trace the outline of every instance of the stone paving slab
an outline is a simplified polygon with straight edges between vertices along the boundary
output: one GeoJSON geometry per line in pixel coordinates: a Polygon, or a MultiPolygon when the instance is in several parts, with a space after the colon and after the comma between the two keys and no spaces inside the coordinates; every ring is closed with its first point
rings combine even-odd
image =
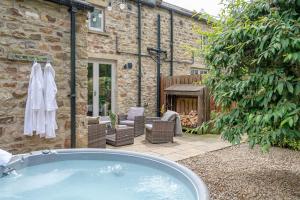
{"type": "Polygon", "coordinates": [[[107,146],[108,149],[116,149],[136,152],[143,153],[155,156],[163,157],[170,160],[175,161],[181,160],[208,152],[224,148],[225,147],[231,146],[231,144],[221,139],[220,135],[197,135],[185,134],[181,137],[174,137],[174,143],[156,144],[152,144],[145,140],[145,135],[140,136],[135,138],[134,144],[126,146],[119,147],[115,147],[108,145],[107,146]]]}

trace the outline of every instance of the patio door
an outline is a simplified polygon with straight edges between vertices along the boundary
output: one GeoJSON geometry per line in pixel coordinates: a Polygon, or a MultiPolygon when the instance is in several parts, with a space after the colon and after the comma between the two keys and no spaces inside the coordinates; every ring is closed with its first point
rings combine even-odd
{"type": "Polygon", "coordinates": [[[109,112],[115,112],[114,99],[114,84],[115,82],[113,74],[114,74],[114,64],[106,62],[89,62],[88,65],[88,111],[87,116],[105,116],[109,115],[109,112]]]}

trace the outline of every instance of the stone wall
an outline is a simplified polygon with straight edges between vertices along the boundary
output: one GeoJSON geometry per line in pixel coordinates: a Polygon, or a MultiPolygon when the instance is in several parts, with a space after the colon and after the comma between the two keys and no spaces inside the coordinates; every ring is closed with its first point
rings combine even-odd
{"type": "MultiPolygon", "coordinates": [[[[127,111],[129,107],[137,105],[137,90],[138,58],[135,54],[137,53],[137,7],[134,1],[127,1],[130,8],[123,11],[116,7],[111,11],[105,10],[105,33],[97,33],[90,31],[88,37],[88,52],[90,60],[101,60],[101,59],[114,61],[117,65],[117,95],[117,104],[118,108],[117,112],[123,113],[127,111]],[[123,65],[130,62],[134,64],[132,70],[123,69],[123,65]],[[116,38],[118,38],[118,47],[116,44],[116,38]]],[[[196,24],[205,29],[209,28],[206,23],[197,21],[195,19],[175,13],[174,16],[174,75],[185,75],[190,73],[190,67],[205,67],[201,58],[196,58],[195,63],[192,63],[192,53],[187,50],[185,46],[195,46],[196,40],[199,36],[192,31],[192,26],[196,24]]],[[[147,48],[149,47],[156,48],[157,44],[157,15],[161,14],[161,33],[162,49],[168,52],[168,58],[165,60],[170,60],[170,15],[169,11],[157,7],[153,8],[143,5],[142,10],[142,54],[148,55],[147,48]]],[[[147,115],[154,115],[156,110],[156,63],[148,56],[142,56],[142,104],[145,106],[147,115]]],[[[169,61],[162,62],[161,72],[164,76],[169,75],[170,67],[169,61]]],[[[108,0],[103,0],[99,1],[89,0],[89,2],[93,3],[100,8],[107,6],[108,0]]]]}
{"type": "MultiPolygon", "coordinates": [[[[42,0],[0,0],[0,148],[16,153],[20,153],[47,148],[67,148],[70,144],[70,23],[70,18],[67,8],[42,0]],[[50,55],[53,59],[53,65],[56,72],[56,81],[58,88],[58,94],[57,99],[59,108],[57,115],[58,127],[57,138],[49,140],[42,139],[38,137],[23,137],[23,130],[24,114],[31,63],[23,61],[11,61],[6,58],[11,53],[38,55],[50,55]]],[[[105,10],[105,33],[88,32],[87,23],[87,13],[81,12],[77,13],[77,69],[76,73],[77,79],[77,147],[86,147],[87,139],[86,113],[87,109],[87,61],[98,60],[113,61],[116,65],[116,90],[117,112],[126,112],[129,107],[137,105],[137,91],[138,59],[136,55],[137,51],[137,7],[133,1],[127,1],[131,8],[121,12],[117,7],[110,11],[105,10]],[[133,68],[129,70],[122,67],[127,63],[133,63],[133,68]],[[116,43],[117,37],[119,42],[118,47],[116,43]]],[[[151,8],[143,5],[142,12],[142,55],[142,84],[142,103],[145,107],[147,115],[154,115],[156,107],[156,64],[146,51],[148,47],[156,48],[157,14],[161,14],[162,49],[167,51],[170,56],[170,15],[168,11],[160,8],[151,8]]],[[[206,29],[207,25],[202,22],[198,22],[193,19],[174,13],[174,20],[174,71],[174,75],[190,74],[190,67],[203,67],[204,65],[201,59],[197,59],[192,63],[192,55],[183,47],[187,45],[195,46],[195,41],[198,37],[192,30],[192,25],[196,23],[206,29]]],[[[163,75],[169,75],[169,62],[163,61],[161,71],[163,75]]],[[[109,0],[88,0],[99,6],[106,6],[109,0]]]]}
{"type": "MultiPolygon", "coordinates": [[[[8,150],[14,153],[19,153],[48,148],[60,148],[69,147],[70,125],[70,101],[69,99],[70,89],[70,17],[66,7],[40,0],[1,0],[0,3],[0,149],[8,150]],[[42,139],[38,137],[27,137],[23,136],[23,128],[24,114],[31,63],[22,61],[11,61],[7,59],[8,53],[13,53],[35,55],[51,55],[53,59],[53,66],[56,72],[56,81],[58,89],[58,93],[57,100],[59,108],[57,114],[57,120],[59,128],[57,132],[57,138],[49,140],[42,139]]],[[[86,122],[87,82],[86,84],[87,71],[86,67],[87,55],[86,51],[87,45],[87,38],[86,13],[78,13],[77,16],[77,109],[77,118],[78,146],[85,147],[87,142],[86,135],[87,129],[86,122]]]]}

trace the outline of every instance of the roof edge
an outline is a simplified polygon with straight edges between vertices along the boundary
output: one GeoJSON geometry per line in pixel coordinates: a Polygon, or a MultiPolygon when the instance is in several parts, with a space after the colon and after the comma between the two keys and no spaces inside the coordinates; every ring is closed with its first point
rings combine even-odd
{"type": "Polygon", "coordinates": [[[93,5],[85,1],[81,0],[44,0],[46,1],[69,7],[75,7],[80,10],[85,10],[92,11],[94,10],[94,6],[91,6],[93,5]]]}
{"type": "MultiPolygon", "coordinates": [[[[199,12],[199,13],[192,11],[182,7],[169,3],[162,0],[141,0],[141,3],[148,6],[153,8],[156,7],[164,9],[178,14],[183,16],[190,17],[198,21],[205,21],[207,24],[208,20],[208,19],[200,15],[203,14],[199,12]]],[[[138,1],[136,0],[131,0],[134,1],[138,1]]]]}

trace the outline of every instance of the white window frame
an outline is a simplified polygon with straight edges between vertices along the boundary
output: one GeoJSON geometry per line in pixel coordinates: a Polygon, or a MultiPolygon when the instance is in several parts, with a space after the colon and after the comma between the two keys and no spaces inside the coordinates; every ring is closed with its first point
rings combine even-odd
{"type": "Polygon", "coordinates": [[[200,75],[207,74],[208,73],[208,69],[198,68],[191,68],[190,74],[193,75],[200,75]]]}
{"type": "Polygon", "coordinates": [[[201,38],[201,46],[200,44],[202,51],[204,48],[208,43],[207,39],[208,41],[208,37],[205,35],[201,35],[200,38],[201,36],[200,40],[201,38]]]}
{"type": "Polygon", "coordinates": [[[99,10],[102,11],[101,24],[102,25],[101,28],[96,28],[91,26],[91,19],[92,21],[91,16],[91,12],[89,12],[89,21],[88,19],[89,23],[88,21],[89,26],[89,30],[100,32],[104,32],[104,15],[105,17],[104,9],[99,8],[95,8],[95,10],[99,10]]]}

